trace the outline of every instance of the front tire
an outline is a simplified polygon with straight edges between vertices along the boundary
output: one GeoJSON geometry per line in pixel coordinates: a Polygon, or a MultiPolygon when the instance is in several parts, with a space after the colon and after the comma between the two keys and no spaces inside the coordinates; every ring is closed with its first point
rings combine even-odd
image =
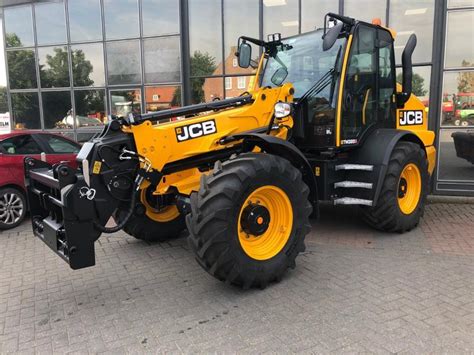
{"type": "Polygon", "coordinates": [[[429,176],[426,156],[424,150],[417,144],[409,142],[399,142],[395,147],[392,153],[385,178],[376,206],[362,209],[365,221],[371,226],[381,231],[402,233],[411,230],[417,226],[421,217],[423,216],[429,181],[429,176]]]}
{"type": "Polygon", "coordinates": [[[191,211],[186,220],[190,235],[188,240],[198,262],[205,270],[218,279],[245,288],[256,287],[265,288],[270,282],[280,280],[289,267],[294,267],[297,255],[305,249],[304,238],[310,230],[309,217],[312,211],[312,207],[308,200],[309,188],[302,180],[301,173],[286,160],[269,154],[259,153],[249,153],[216,165],[213,172],[208,176],[202,175],[200,191],[191,195],[191,211]]]}
{"type": "Polygon", "coordinates": [[[0,191],[0,230],[5,230],[13,228],[19,225],[24,219],[26,214],[27,206],[25,195],[21,191],[14,188],[2,188],[0,191]]]}

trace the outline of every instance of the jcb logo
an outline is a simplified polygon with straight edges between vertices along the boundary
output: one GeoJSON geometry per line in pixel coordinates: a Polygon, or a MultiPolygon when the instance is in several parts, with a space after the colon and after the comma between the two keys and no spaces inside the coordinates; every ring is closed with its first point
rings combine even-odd
{"type": "Polygon", "coordinates": [[[423,111],[421,110],[405,110],[399,112],[399,124],[400,126],[413,125],[422,125],[423,123],[423,111]]]}
{"type": "Polygon", "coordinates": [[[178,142],[182,142],[191,139],[197,138],[203,136],[212,134],[217,132],[215,120],[209,120],[207,121],[201,122],[179,127],[175,128],[176,135],[178,142]]]}

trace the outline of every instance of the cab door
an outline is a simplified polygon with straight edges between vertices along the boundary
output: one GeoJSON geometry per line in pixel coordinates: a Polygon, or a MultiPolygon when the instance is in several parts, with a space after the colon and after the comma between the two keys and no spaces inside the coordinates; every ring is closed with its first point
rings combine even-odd
{"type": "Polygon", "coordinates": [[[394,101],[395,87],[395,69],[393,57],[393,40],[389,31],[373,26],[359,24],[354,31],[352,44],[347,63],[341,102],[342,108],[341,113],[340,140],[337,145],[344,146],[358,145],[366,132],[375,127],[389,127],[394,126],[395,105],[394,101]]]}

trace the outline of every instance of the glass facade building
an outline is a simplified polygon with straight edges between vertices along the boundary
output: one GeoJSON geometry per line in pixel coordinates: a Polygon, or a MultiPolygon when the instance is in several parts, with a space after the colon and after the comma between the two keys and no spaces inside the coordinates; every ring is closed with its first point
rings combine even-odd
{"type": "MultiPolygon", "coordinates": [[[[414,92],[428,107],[430,128],[437,132],[438,163],[432,186],[434,194],[474,195],[474,164],[457,156],[453,132],[472,133],[474,143],[474,0],[131,0],[0,0],[2,41],[3,50],[0,54],[0,114],[9,112],[14,129],[37,129],[61,132],[79,141],[87,140],[101,129],[109,114],[145,113],[195,103],[237,96],[246,90],[254,79],[254,70],[239,68],[234,54],[239,34],[265,39],[267,34],[279,32],[285,37],[322,27],[325,13],[333,12],[368,21],[380,17],[382,24],[397,30],[395,46],[397,64],[401,66],[401,53],[410,34],[415,33],[419,40],[414,55],[414,92]]],[[[259,49],[254,47],[253,58],[258,59],[259,49]]]]}

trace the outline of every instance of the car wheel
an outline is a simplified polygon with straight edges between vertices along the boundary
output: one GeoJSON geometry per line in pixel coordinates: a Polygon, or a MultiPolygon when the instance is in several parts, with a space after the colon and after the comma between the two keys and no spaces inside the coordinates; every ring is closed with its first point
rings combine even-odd
{"type": "Polygon", "coordinates": [[[19,225],[23,220],[25,216],[26,212],[26,199],[23,193],[17,189],[11,188],[2,188],[0,191],[0,230],[4,230],[13,228],[19,225]]]}

